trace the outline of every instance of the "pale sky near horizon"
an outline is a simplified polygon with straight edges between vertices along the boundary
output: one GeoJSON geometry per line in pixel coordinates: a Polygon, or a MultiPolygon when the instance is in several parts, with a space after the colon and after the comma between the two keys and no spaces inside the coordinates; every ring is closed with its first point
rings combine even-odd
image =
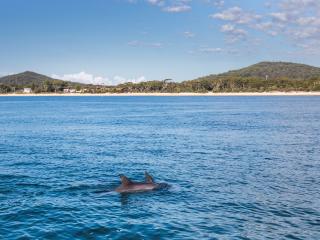
{"type": "Polygon", "coordinates": [[[161,80],[169,77],[176,81],[188,80],[207,75],[247,66],[262,61],[288,61],[320,66],[320,0],[45,0],[0,0],[0,76],[29,70],[62,79],[93,83],[115,84],[128,81],[161,80]]]}

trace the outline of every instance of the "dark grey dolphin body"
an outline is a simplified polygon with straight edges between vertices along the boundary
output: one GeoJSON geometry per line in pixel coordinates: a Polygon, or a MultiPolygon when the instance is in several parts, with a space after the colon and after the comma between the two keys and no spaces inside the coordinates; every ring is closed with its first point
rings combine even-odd
{"type": "Polygon", "coordinates": [[[155,190],[160,188],[162,184],[158,184],[154,182],[153,178],[146,172],[145,173],[145,181],[144,183],[134,182],[129,179],[125,176],[124,175],[120,175],[121,183],[121,185],[115,189],[116,192],[121,193],[127,193],[142,192],[155,190]]]}

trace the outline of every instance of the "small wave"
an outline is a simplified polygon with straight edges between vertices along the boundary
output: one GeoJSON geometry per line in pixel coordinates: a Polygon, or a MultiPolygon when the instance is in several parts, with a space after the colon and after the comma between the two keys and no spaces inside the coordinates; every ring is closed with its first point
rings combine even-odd
{"type": "Polygon", "coordinates": [[[99,184],[77,184],[79,185],[74,185],[64,188],[65,191],[89,191],[91,190],[95,192],[110,191],[116,187],[114,187],[109,185],[99,184]]]}
{"type": "Polygon", "coordinates": [[[74,237],[79,238],[89,239],[93,239],[98,236],[105,236],[108,234],[113,233],[111,232],[115,232],[118,230],[115,228],[108,228],[104,226],[94,226],[96,227],[91,227],[82,229],[74,233],[74,237]]]}
{"type": "Polygon", "coordinates": [[[29,188],[27,187],[36,188],[44,188],[49,189],[52,187],[45,185],[44,185],[37,183],[32,183],[20,182],[22,183],[18,183],[14,184],[18,187],[20,187],[29,188]]]}
{"type": "Polygon", "coordinates": [[[294,214],[286,210],[271,210],[270,212],[276,216],[284,218],[289,218],[294,216],[294,214]]]}
{"type": "Polygon", "coordinates": [[[39,165],[43,165],[43,163],[33,162],[15,162],[17,163],[13,163],[8,166],[28,166],[39,165]]]}
{"type": "Polygon", "coordinates": [[[17,179],[26,178],[30,178],[30,177],[26,175],[22,175],[8,174],[0,174],[0,180],[8,180],[17,179]]]}
{"type": "Polygon", "coordinates": [[[191,153],[193,154],[206,155],[210,154],[207,152],[196,151],[191,153]]]}
{"type": "Polygon", "coordinates": [[[0,189],[0,194],[3,194],[4,195],[12,193],[14,191],[11,189],[0,189]]]}

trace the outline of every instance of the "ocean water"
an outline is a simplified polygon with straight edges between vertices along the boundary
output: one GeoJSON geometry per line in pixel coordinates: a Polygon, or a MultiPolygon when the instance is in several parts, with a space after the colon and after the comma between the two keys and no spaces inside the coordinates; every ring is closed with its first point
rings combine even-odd
{"type": "Polygon", "coordinates": [[[1,97],[0,102],[0,239],[320,239],[320,97],[1,97]],[[169,183],[170,187],[159,191],[126,195],[121,195],[112,191],[119,183],[119,173],[125,174],[133,180],[142,181],[146,170],[159,182],[169,183]]]}

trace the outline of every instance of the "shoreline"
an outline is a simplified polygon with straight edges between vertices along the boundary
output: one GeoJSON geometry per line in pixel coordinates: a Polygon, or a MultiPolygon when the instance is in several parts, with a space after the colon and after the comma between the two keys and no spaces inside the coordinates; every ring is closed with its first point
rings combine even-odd
{"type": "Polygon", "coordinates": [[[234,92],[226,93],[228,92],[216,93],[211,92],[207,93],[187,93],[189,92],[181,93],[99,93],[95,94],[85,93],[42,93],[36,94],[32,93],[28,94],[24,93],[10,94],[0,94],[0,97],[23,97],[52,96],[56,97],[61,96],[67,96],[71,97],[82,96],[104,96],[108,97],[113,96],[176,96],[174,97],[181,96],[320,96],[320,92],[302,92],[298,91],[286,92],[280,92],[277,91],[273,92],[237,92],[239,93],[234,92]]]}

